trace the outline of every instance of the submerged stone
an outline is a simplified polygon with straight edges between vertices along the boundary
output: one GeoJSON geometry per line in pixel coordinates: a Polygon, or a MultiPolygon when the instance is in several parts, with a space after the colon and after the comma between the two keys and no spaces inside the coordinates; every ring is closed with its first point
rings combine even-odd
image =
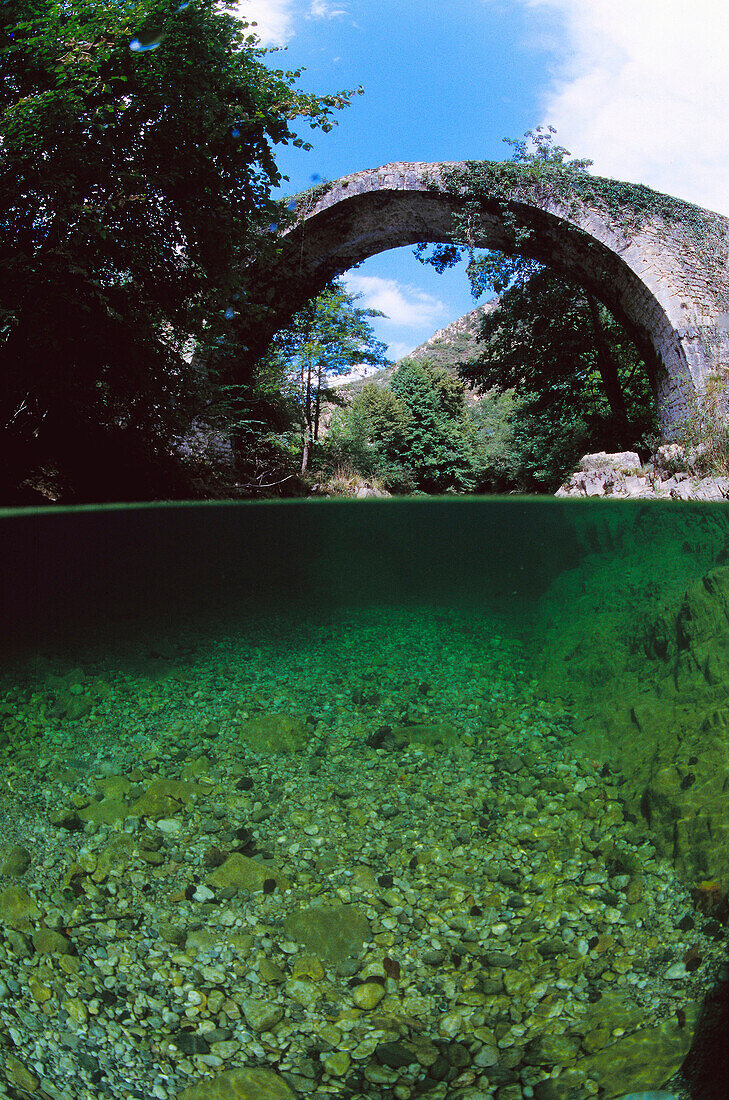
{"type": "Polygon", "coordinates": [[[459,740],[459,732],[454,726],[446,722],[435,722],[404,726],[398,726],[393,728],[391,736],[396,744],[400,742],[405,744],[410,743],[422,744],[430,746],[441,744],[451,746],[459,740]]]}
{"type": "Polygon", "coordinates": [[[219,889],[229,888],[241,889],[253,892],[263,891],[265,882],[273,881],[280,891],[290,890],[290,884],[287,878],[278,870],[237,853],[232,853],[221,866],[217,868],[207,877],[206,881],[219,889]]]}
{"type": "Polygon", "coordinates": [[[213,1079],[202,1080],[186,1089],[178,1095],[177,1100],[295,1100],[296,1095],[284,1080],[273,1071],[268,1069],[249,1069],[243,1068],[225,1072],[213,1079]]]}
{"type": "Polygon", "coordinates": [[[352,956],[359,956],[365,943],[371,938],[370,923],[360,909],[352,905],[342,905],[335,907],[316,906],[291,914],[284,923],[285,934],[291,939],[301,943],[327,963],[337,965],[352,956]]]}
{"type": "Polygon", "coordinates": [[[40,928],[33,936],[33,943],[36,953],[40,955],[69,955],[73,950],[73,946],[71,942],[67,937],[56,931],[48,928],[40,928]]]}
{"type": "Polygon", "coordinates": [[[127,812],[131,816],[150,817],[155,819],[173,817],[180,807],[189,803],[193,794],[199,793],[199,789],[196,784],[179,780],[157,779],[152,781],[142,795],[132,803],[127,812]]]}
{"type": "Polygon", "coordinates": [[[3,863],[0,866],[0,875],[16,877],[22,877],[29,868],[31,860],[31,856],[27,849],[20,845],[14,845],[8,852],[3,863]]]}
{"type": "Polygon", "coordinates": [[[78,817],[85,822],[92,822],[97,825],[115,825],[123,822],[130,811],[126,803],[122,797],[114,796],[108,796],[100,801],[93,801],[85,808],[78,810],[78,817]]]}
{"type": "Polygon", "coordinates": [[[282,713],[274,713],[253,718],[241,728],[241,735],[250,748],[259,753],[277,754],[294,752],[306,745],[310,739],[311,731],[302,720],[282,713]]]}
{"type": "Polygon", "coordinates": [[[20,886],[10,886],[0,894],[0,921],[19,931],[30,931],[31,922],[40,918],[41,912],[34,900],[20,886]]]}
{"type": "Polygon", "coordinates": [[[696,1005],[690,1007],[683,1027],[675,1017],[661,1023],[655,1027],[642,1029],[625,1036],[614,1043],[578,1062],[575,1067],[599,1082],[605,1100],[623,1097],[639,1089],[644,1082],[647,1071],[661,1086],[678,1071],[687,1055],[692,1042],[694,1026],[698,1012],[696,1005]]]}

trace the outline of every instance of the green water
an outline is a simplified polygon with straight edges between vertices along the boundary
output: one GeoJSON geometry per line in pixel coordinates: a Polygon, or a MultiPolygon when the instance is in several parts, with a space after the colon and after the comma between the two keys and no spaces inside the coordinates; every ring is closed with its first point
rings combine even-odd
{"type": "Polygon", "coordinates": [[[721,1031],[729,867],[725,786],[729,788],[729,514],[720,506],[447,499],[82,509],[4,515],[0,684],[0,1020],[6,1096],[183,1098],[309,1096],[547,1100],[618,1097],[664,1089],[674,1098],[726,1096],[726,1067],[713,1035],[721,1031]]]}

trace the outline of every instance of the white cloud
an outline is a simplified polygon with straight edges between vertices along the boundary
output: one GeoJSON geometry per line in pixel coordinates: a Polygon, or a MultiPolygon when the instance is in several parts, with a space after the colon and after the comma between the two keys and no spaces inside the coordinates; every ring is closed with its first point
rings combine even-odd
{"type": "Polygon", "coordinates": [[[729,144],[726,139],[729,96],[729,6],[722,0],[560,0],[516,0],[536,12],[556,13],[564,24],[565,38],[556,46],[557,74],[543,101],[543,120],[558,128],[557,141],[571,149],[576,156],[592,157],[596,173],[639,182],[729,214],[729,144]]]}
{"type": "Polygon", "coordinates": [[[414,350],[413,342],[391,341],[388,346],[390,358],[394,361],[398,361],[407,356],[410,352],[414,350]]]}
{"type": "MultiPolygon", "coordinates": [[[[295,33],[294,26],[296,19],[303,16],[301,0],[239,0],[235,12],[249,23],[254,22],[258,25],[251,30],[258,36],[263,46],[281,46],[286,44],[295,33]]],[[[305,18],[316,19],[331,19],[349,14],[345,9],[337,7],[328,0],[311,0],[305,18]]]]}
{"type": "Polygon", "coordinates": [[[293,36],[293,21],[292,0],[241,0],[236,9],[236,13],[249,23],[256,22],[257,26],[252,29],[264,46],[282,46],[293,36]]]}
{"type": "Polygon", "coordinates": [[[406,286],[393,279],[358,274],[354,271],[344,275],[343,279],[349,292],[363,295],[359,305],[364,308],[381,310],[392,324],[413,328],[435,323],[445,315],[445,307],[443,303],[431,295],[413,286],[406,286]]]}
{"type": "Polygon", "coordinates": [[[309,13],[309,17],[314,18],[321,18],[330,19],[348,14],[346,10],[334,8],[327,0],[312,0],[309,13]]]}

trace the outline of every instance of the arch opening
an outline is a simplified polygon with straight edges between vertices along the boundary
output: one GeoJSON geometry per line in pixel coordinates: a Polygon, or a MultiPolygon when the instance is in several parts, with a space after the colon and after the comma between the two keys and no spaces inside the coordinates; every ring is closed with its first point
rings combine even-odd
{"type": "MultiPolygon", "coordinates": [[[[729,278],[726,261],[720,273],[710,271],[692,236],[655,215],[630,231],[610,212],[580,200],[566,206],[544,194],[528,201],[507,191],[497,198],[483,199],[473,226],[473,246],[530,257],[584,287],[609,309],[634,341],[649,370],[655,371],[658,408],[663,434],[669,438],[710,375],[729,363],[729,335],[719,319],[729,311],[729,278]],[[526,232],[526,239],[515,245],[514,222],[526,232]]],[[[265,309],[246,334],[251,354],[262,354],[272,337],[300,307],[332,279],[382,251],[423,242],[445,244],[453,242],[454,216],[463,210],[464,199],[436,186],[439,175],[448,165],[394,164],[334,181],[300,197],[295,224],[280,234],[278,258],[263,271],[252,267],[243,274],[243,285],[249,301],[265,309]]],[[[729,220],[702,211],[726,242],[729,257],[729,220]]]]}

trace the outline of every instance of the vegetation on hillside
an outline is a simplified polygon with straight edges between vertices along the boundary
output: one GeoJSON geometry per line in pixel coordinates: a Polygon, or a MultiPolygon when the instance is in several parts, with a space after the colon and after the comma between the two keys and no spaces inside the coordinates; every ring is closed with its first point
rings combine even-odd
{"type": "Polygon", "coordinates": [[[516,406],[512,396],[492,396],[474,406],[466,402],[466,387],[452,372],[423,359],[407,358],[398,365],[386,387],[370,381],[358,390],[350,406],[335,415],[319,453],[318,475],[321,481],[340,482],[345,472],[350,481],[366,480],[392,493],[463,493],[511,487],[512,458],[504,447],[508,413],[516,406]]]}

